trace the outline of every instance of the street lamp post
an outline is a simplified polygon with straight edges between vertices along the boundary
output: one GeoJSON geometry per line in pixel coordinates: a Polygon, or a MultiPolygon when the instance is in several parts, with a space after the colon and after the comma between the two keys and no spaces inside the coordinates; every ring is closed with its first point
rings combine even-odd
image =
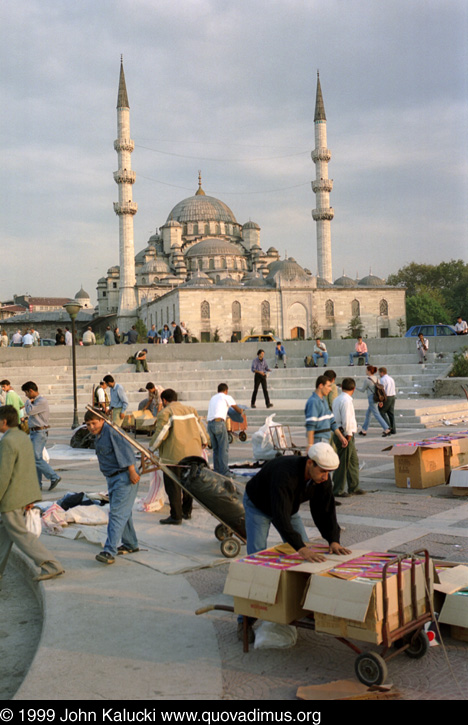
{"type": "Polygon", "coordinates": [[[75,320],[82,307],[80,303],[76,302],[76,300],[71,300],[63,306],[71,318],[72,328],[72,360],[73,382],[74,413],[73,417],[72,430],[77,428],[79,426],[77,406],[77,392],[76,369],[76,359],[75,336],[75,320]]]}

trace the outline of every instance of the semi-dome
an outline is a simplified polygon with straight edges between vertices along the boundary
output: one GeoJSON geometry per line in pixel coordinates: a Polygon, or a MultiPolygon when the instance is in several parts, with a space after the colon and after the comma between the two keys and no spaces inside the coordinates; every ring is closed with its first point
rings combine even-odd
{"type": "Polygon", "coordinates": [[[279,273],[283,279],[290,281],[295,279],[302,280],[309,279],[308,276],[300,265],[296,262],[294,258],[288,258],[290,259],[276,261],[271,263],[268,268],[269,269],[268,278],[270,279],[279,273]]]}
{"type": "Polygon", "coordinates": [[[316,278],[317,288],[321,289],[325,289],[332,288],[333,286],[334,285],[323,278],[318,276],[316,278]]]}
{"type": "Polygon", "coordinates": [[[198,193],[193,196],[187,198],[179,202],[172,210],[168,216],[168,222],[172,220],[182,223],[193,222],[215,221],[238,224],[233,213],[225,203],[213,197],[198,193]]]}
{"type": "Polygon", "coordinates": [[[181,286],[185,287],[188,286],[192,287],[193,286],[209,286],[213,285],[213,281],[208,275],[201,271],[196,271],[191,277],[188,281],[184,282],[181,286]]]}
{"type": "Polygon", "coordinates": [[[186,255],[187,257],[221,255],[226,255],[245,256],[245,252],[242,248],[223,239],[215,238],[209,238],[195,244],[188,250],[186,255]]]}
{"type": "Polygon", "coordinates": [[[78,293],[76,293],[75,298],[76,300],[85,299],[87,300],[91,298],[90,297],[89,294],[85,291],[84,290],[82,286],[78,293]]]}
{"type": "Polygon", "coordinates": [[[232,278],[231,276],[229,276],[222,278],[217,284],[220,286],[227,287],[231,286],[232,287],[236,286],[237,287],[240,283],[232,278]]]}

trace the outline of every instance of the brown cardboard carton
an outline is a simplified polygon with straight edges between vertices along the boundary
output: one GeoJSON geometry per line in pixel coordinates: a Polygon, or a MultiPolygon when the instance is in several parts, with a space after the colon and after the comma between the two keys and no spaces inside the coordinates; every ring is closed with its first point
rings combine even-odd
{"type": "MultiPolygon", "coordinates": [[[[311,575],[333,568],[339,562],[343,562],[366,552],[355,552],[349,556],[327,555],[327,561],[314,563],[304,562],[280,570],[266,566],[254,565],[243,559],[231,562],[223,593],[233,596],[235,613],[283,624],[287,624],[306,615],[302,605],[307,584],[311,575]]],[[[286,554],[295,554],[294,550],[286,543],[264,551],[273,552],[277,555],[286,554]]]]}
{"type": "MultiPolygon", "coordinates": [[[[348,581],[323,575],[311,576],[304,600],[304,610],[314,611],[316,631],[372,643],[379,644],[383,642],[383,587],[381,581],[369,580],[352,580],[348,581]]],[[[387,592],[389,601],[388,618],[390,630],[396,629],[399,625],[397,575],[387,578],[387,592]]],[[[411,602],[411,573],[409,569],[402,571],[402,599],[405,624],[413,618],[411,602]]],[[[417,565],[415,571],[416,598],[418,616],[426,611],[426,589],[423,565],[417,565]]],[[[430,569],[430,595],[432,598],[432,563],[430,569]]]]}
{"type": "Polygon", "coordinates": [[[441,443],[436,443],[426,446],[412,446],[408,445],[394,446],[386,450],[394,457],[395,477],[396,486],[402,488],[410,488],[421,489],[444,484],[446,480],[444,450],[447,444],[441,443]]]}
{"type": "Polygon", "coordinates": [[[451,440],[444,450],[444,458],[446,479],[450,476],[450,472],[454,469],[468,465],[468,437],[451,440]]]}
{"type": "Polygon", "coordinates": [[[458,565],[438,572],[439,583],[434,584],[435,589],[440,592],[445,593],[445,600],[441,609],[438,622],[451,625],[461,628],[468,629],[468,595],[456,594],[461,590],[468,588],[468,566],[464,565],[458,565]]]}

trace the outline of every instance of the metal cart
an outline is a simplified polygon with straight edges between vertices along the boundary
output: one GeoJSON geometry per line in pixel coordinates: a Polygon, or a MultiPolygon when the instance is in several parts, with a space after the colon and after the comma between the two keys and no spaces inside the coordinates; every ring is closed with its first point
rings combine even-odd
{"type": "Polygon", "coordinates": [[[226,422],[226,426],[228,433],[228,438],[229,444],[232,444],[234,440],[234,437],[238,437],[241,442],[245,442],[247,440],[247,436],[246,431],[248,426],[247,419],[245,411],[242,415],[242,422],[237,422],[233,420],[229,417],[227,417],[226,422]]]}
{"type": "MultiPolygon", "coordinates": [[[[421,659],[428,651],[429,641],[424,629],[425,624],[435,619],[430,591],[430,568],[432,564],[427,550],[419,550],[410,555],[401,555],[387,562],[383,568],[382,580],[383,596],[383,617],[382,648],[380,653],[364,651],[344,637],[335,637],[358,655],[355,661],[355,673],[360,682],[368,686],[383,684],[388,676],[387,662],[403,652],[411,659],[421,659]],[[389,623],[388,608],[388,567],[397,565],[398,619],[398,627],[392,630],[389,623]],[[412,619],[405,623],[403,604],[402,571],[402,562],[411,558],[411,601],[412,619]],[[415,566],[421,564],[421,559],[416,558],[418,554],[424,554],[425,596],[425,611],[418,616],[417,610],[415,566]]],[[[312,612],[307,618],[289,623],[294,626],[311,630],[316,629],[312,612]]],[[[214,610],[234,612],[234,607],[226,605],[211,605],[199,609],[194,613],[198,615],[214,610]]],[[[243,651],[247,653],[249,649],[247,629],[248,625],[248,617],[243,617],[243,651]]]]}
{"type": "MultiPolygon", "coordinates": [[[[193,492],[183,484],[171,468],[188,468],[196,464],[201,465],[207,465],[204,459],[198,458],[184,459],[177,465],[171,466],[161,463],[158,457],[152,452],[135,440],[91,406],[85,407],[92,412],[124,438],[141,454],[141,469],[142,475],[159,469],[196,500],[198,504],[219,521],[214,533],[220,544],[221,553],[227,558],[233,558],[239,555],[241,549],[241,545],[246,543],[245,526],[243,531],[235,530],[204,504],[193,492]]],[[[230,479],[225,480],[235,486],[230,479]]]]}
{"type": "Polygon", "coordinates": [[[307,449],[307,446],[301,446],[293,442],[290,427],[286,425],[275,425],[277,424],[269,426],[270,436],[276,457],[291,453],[298,456],[304,455],[307,449]]]}

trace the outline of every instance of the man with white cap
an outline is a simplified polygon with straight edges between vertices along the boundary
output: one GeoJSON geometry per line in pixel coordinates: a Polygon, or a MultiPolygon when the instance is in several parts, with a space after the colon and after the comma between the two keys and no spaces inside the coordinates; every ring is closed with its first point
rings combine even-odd
{"type": "MultiPolygon", "coordinates": [[[[323,561],[327,558],[319,553],[314,553],[306,544],[307,536],[299,511],[300,505],[308,501],[312,517],[322,536],[329,544],[329,553],[344,555],[352,552],[340,544],[340,529],[336,516],[335,504],[329,472],[337,469],[339,465],[339,457],[328,443],[320,442],[309,447],[307,457],[285,456],[268,461],[246,486],[244,502],[247,538],[247,553],[251,554],[266,549],[270,525],[273,524],[284,541],[291,545],[303,559],[313,562],[323,561]]],[[[238,637],[242,638],[242,619],[238,620],[238,637]]],[[[254,635],[249,619],[249,641],[253,641],[254,635]]]]}
{"type": "Polygon", "coordinates": [[[247,550],[248,555],[267,548],[267,539],[270,525],[273,524],[285,542],[289,543],[303,558],[309,561],[323,561],[325,557],[310,550],[305,543],[307,536],[299,512],[300,505],[308,500],[312,517],[323,538],[329,542],[330,553],[343,554],[351,553],[339,544],[340,530],[336,517],[335,504],[329,472],[338,469],[340,459],[331,446],[323,441],[309,447],[307,457],[287,456],[274,459],[265,464],[246,486],[244,504],[246,516],[247,550]]]}

